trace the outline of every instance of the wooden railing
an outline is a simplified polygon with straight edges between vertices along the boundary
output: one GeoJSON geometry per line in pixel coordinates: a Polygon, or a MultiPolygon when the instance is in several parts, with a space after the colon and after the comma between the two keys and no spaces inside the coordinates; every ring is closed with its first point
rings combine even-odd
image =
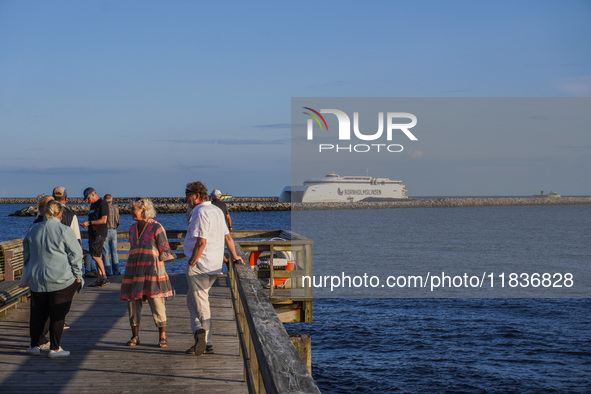
{"type": "Polygon", "coordinates": [[[15,308],[19,302],[26,302],[30,291],[28,286],[19,286],[19,279],[23,271],[23,255],[22,238],[8,241],[0,242],[0,314],[6,314],[8,309],[15,308]]]}
{"type": "Polygon", "coordinates": [[[260,282],[250,267],[232,263],[229,270],[234,308],[240,339],[241,349],[245,362],[245,373],[250,393],[320,393],[306,366],[291,341],[260,282]]]}

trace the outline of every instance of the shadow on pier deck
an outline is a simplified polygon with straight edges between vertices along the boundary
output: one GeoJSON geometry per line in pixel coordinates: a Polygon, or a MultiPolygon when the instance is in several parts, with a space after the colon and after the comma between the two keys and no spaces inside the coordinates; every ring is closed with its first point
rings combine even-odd
{"type": "Polygon", "coordinates": [[[176,291],[176,297],[166,303],[168,323],[167,328],[168,348],[157,348],[158,335],[152,319],[149,306],[144,304],[140,334],[141,344],[136,347],[126,347],[126,341],[131,337],[126,302],[119,300],[120,276],[105,288],[85,288],[75,296],[67,321],[72,328],[63,332],[62,345],[64,349],[71,351],[71,357],[63,359],[50,359],[44,356],[30,356],[25,351],[29,344],[29,304],[20,304],[0,321],[0,391],[4,393],[19,392],[107,392],[229,392],[236,393],[249,392],[244,377],[244,364],[237,335],[227,278],[221,276],[209,293],[212,306],[214,355],[188,356],[183,352],[193,344],[185,298],[187,288],[185,275],[172,274],[171,280],[176,291]]]}

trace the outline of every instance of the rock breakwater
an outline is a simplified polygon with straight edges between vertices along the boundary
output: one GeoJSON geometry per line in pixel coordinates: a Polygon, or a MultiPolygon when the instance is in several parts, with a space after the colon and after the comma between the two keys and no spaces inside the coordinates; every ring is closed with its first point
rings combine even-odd
{"type": "Polygon", "coordinates": [[[411,199],[383,202],[364,202],[342,203],[292,203],[292,210],[322,210],[345,209],[380,209],[403,208],[442,208],[465,207],[490,206],[513,206],[536,205],[560,205],[591,204],[591,197],[506,197],[493,197],[489,198],[456,198],[420,199],[411,199]]]}
{"type": "MultiPolygon", "coordinates": [[[[291,209],[291,203],[227,203],[230,212],[253,212],[276,211],[287,211],[291,209]]],[[[187,213],[187,203],[162,204],[154,203],[154,207],[157,213],[162,214],[168,214],[187,213]]],[[[20,216],[27,217],[36,216],[38,212],[36,205],[18,210],[9,216],[20,216]]],[[[89,212],[89,205],[73,205],[69,204],[67,205],[77,216],[87,216],[89,212]]],[[[130,214],[130,204],[116,204],[121,214],[130,214]]]]}
{"type": "MultiPolygon", "coordinates": [[[[264,203],[275,202],[279,201],[277,197],[233,197],[231,202],[259,202],[264,203]]],[[[150,200],[155,204],[185,204],[185,197],[150,197],[150,200]]],[[[37,204],[37,198],[0,198],[0,204],[37,204]]],[[[113,199],[115,204],[128,204],[137,198],[135,197],[117,197],[113,199]]],[[[86,202],[81,198],[68,198],[68,204],[85,204],[86,202]]]]}
{"type": "MultiPolygon", "coordinates": [[[[406,208],[443,208],[489,206],[512,206],[535,205],[560,205],[591,204],[591,197],[495,197],[491,198],[449,198],[427,199],[412,199],[383,202],[305,203],[252,202],[238,202],[226,203],[230,212],[247,212],[321,210],[350,209],[383,209],[406,208]]],[[[185,213],[187,209],[187,204],[183,202],[173,203],[159,203],[156,197],[153,201],[157,213],[168,214],[185,213]]],[[[38,213],[36,206],[30,206],[17,211],[9,216],[34,216],[38,213]]],[[[84,216],[88,215],[89,205],[72,205],[67,206],[78,215],[84,216]]],[[[130,214],[129,202],[116,204],[119,208],[121,214],[130,214]]]]}

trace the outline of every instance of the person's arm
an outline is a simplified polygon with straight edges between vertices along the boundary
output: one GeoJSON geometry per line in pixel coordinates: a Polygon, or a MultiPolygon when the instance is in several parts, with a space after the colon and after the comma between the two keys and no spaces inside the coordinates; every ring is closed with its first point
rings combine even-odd
{"type": "Polygon", "coordinates": [[[205,238],[202,238],[198,237],[191,257],[189,261],[189,265],[192,267],[195,265],[201,256],[205,248],[207,242],[205,238]]]}
{"type": "Polygon", "coordinates": [[[118,228],[120,224],[120,219],[119,210],[116,206],[114,210],[115,212],[115,225],[116,225],[115,229],[117,229],[118,228]]]}
{"type": "Polygon", "coordinates": [[[72,221],[70,225],[70,227],[73,231],[77,240],[81,240],[81,236],[79,227],[79,223],[76,215],[74,215],[72,221]]]}
{"type": "Polygon", "coordinates": [[[81,224],[81,227],[86,228],[84,227],[88,227],[91,223],[93,225],[97,225],[106,224],[107,222],[107,215],[103,216],[99,219],[92,221],[87,221],[81,224]]]}
{"type": "Polygon", "coordinates": [[[30,260],[30,256],[29,241],[28,237],[25,237],[23,241],[23,266],[25,269],[28,265],[30,260]]]}
{"type": "Polygon", "coordinates": [[[135,233],[137,230],[137,223],[133,223],[130,227],[129,231],[129,235],[130,249],[132,245],[133,246],[134,239],[136,239],[135,234],[135,233]]]}
{"type": "Polygon", "coordinates": [[[63,237],[65,244],[69,263],[73,274],[77,282],[80,282],[82,278],[82,273],[81,269],[83,256],[82,251],[72,229],[67,227],[64,232],[63,237]]]}
{"type": "Polygon", "coordinates": [[[235,249],[233,240],[230,234],[229,233],[225,235],[225,240],[227,247],[231,254],[233,262],[237,262],[240,264],[244,264],[244,262],[241,257],[237,254],[235,249]]]}
{"type": "Polygon", "coordinates": [[[79,244],[80,248],[82,248],[81,238],[80,227],[77,217],[77,215],[74,215],[73,218],[72,222],[70,226],[74,232],[76,238],[79,244]]]}
{"type": "Polygon", "coordinates": [[[232,230],[232,222],[231,218],[229,214],[226,214],[226,218],[228,223],[229,230],[232,230]]]}
{"type": "Polygon", "coordinates": [[[162,261],[167,262],[175,260],[177,256],[171,249],[167,238],[165,228],[158,222],[154,223],[155,228],[154,233],[154,238],[159,254],[159,260],[162,261]]]}
{"type": "Polygon", "coordinates": [[[81,227],[85,228],[92,224],[93,225],[102,225],[107,223],[108,216],[109,212],[109,208],[107,203],[103,200],[102,200],[98,207],[98,212],[100,216],[100,218],[96,220],[91,221],[87,221],[81,224],[81,227]]]}

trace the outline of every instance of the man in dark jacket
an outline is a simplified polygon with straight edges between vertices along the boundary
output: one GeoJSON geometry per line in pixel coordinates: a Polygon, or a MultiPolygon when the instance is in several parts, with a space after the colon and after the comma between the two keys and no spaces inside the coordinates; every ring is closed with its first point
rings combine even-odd
{"type": "Polygon", "coordinates": [[[73,230],[77,240],[78,240],[81,245],[81,236],[80,232],[78,219],[74,212],[64,205],[67,203],[67,192],[65,187],[59,186],[53,189],[53,198],[57,201],[62,205],[62,218],[61,223],[69,227],[73,230]]]}

